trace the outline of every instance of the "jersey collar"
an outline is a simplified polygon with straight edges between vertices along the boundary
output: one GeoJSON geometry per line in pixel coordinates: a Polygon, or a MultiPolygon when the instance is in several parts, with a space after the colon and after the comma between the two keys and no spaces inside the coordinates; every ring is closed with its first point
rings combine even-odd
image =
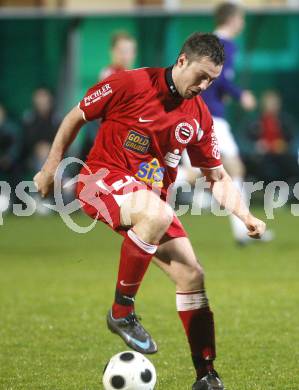
{"type": "Polygon", "coordinates": [[[172,72],[173,66],[171,66],[167,68],[166,67],[165,78],[168,89],[170,92],[172,96],[176,97],[180,97],[180,96],[175,86],[172,76],[172,72]]]}

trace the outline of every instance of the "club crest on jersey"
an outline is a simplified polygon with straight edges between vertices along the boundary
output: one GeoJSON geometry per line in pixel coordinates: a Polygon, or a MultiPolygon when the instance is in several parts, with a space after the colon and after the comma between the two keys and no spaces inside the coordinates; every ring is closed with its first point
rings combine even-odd
{"type": "Polygon", "coordinates": [[[163,180],[165,168],[160,166],[158,159],[154,158],[149,162],[144,162],[139,165],[139,169],[135,176],[137,178],[141,181],[147,184],[154,186],[163,187],[163,180]]]}
{"type": "Polygon", "coordinates": [[[193,128],[190,124],[186,122],[183,122],[178,124],[175,130],[175,136],[178,142],[179,142],[183,144],[187,144],[191,140],[194,133],[194,129],[193,128]]]}
{"type": "Polygon", "coordinates": [[[143,154],[147,153],[148,150],[150,145],[150,137],[141,134],[136,131],[132,130],[130,130],[126,139],[123,146],[127,149],[133,151],[143,154]]]}

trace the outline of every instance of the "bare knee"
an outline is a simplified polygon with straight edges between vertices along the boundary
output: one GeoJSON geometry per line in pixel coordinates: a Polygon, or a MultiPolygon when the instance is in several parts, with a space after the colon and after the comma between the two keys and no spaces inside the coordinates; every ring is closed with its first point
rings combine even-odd
{"type": "Polygon", "coordinates": [[[173,219],[173,211],[169,205],[163,202],[165,204],[159,204],[157,208],[147,208],[140,213],[138,217],[138,221],[134,225],[134,231],[138,234],[140,238],[149,243],[157,244],[163,236],[168,229],[173,219]]]}
{"type": "Polygon", "coordinates": [[[201,267],[199,263],[194,263],[194,264],[186,266],[177,274],[176,283],[178,291],[191,291],[201,289],[205,288],[204,287],[204,271],[202,267],[201,267]]]}
{"type": "Polygon", "coordinates": [[[155,194],[149,191],[139,191],[131,195],[126,202],[124,202],[121,208],[121,221],[122,225],[133,226],[135,233],[143,240],[149,243],[156,244],[158,243],[165,233],[173,220],[173,211],[167,203],[163,201],[155,194]]]}
{"type": "Polygon", "coordinates": [[[140,231],[140,233],[145,241],[150,242],[157,243],[163,236],[168,229],[172,221],[173,217],[173,210],[169,207],[165,207],[160,210],[158,216],[156,213],[149,210],[145,210],[142,214],[142,218],[140,219],[139,223],[134,226],[134,230],[140,231]]]}
{"type": "Polygon", "coordinates": [[[162,230],[166,231],[170,225],[172,221],[174,216],[173,211],[169,206],[170,205],[166,204],[161,207],[159,207],[159,210],[154,210],[148,209],[143,212],[143,218],[145,221],[145,223],[149,224],[154,228],[162,229],[162,230]]]}

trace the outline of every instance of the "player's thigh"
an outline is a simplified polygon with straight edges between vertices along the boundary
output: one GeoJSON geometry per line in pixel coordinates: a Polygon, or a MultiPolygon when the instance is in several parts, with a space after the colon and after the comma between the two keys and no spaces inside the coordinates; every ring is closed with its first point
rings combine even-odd
{"type": "Polygon", "coordinates": [[[179,289],[184,290],[202,288],[204,280],[204,274],[203,269],[196,256],[190,241],[187,237],[179,237],[167,241],[159,245],[157,252],[153,261],[157,265],[172,279],[179,289]]]}
{"type": "Polygon", "coordinates": [[[150,224],[155,223],[159,224],[160,223],[165,222],[165,224],[170,224],[173,218],[173,211],[169,205],[158,196],[155,192],[145,189],[130,193],[126,195],[126,199],[122,203],[120,209],[120,218],[122,226],[134,226],[142,221],[146,221],[150,224]]]}

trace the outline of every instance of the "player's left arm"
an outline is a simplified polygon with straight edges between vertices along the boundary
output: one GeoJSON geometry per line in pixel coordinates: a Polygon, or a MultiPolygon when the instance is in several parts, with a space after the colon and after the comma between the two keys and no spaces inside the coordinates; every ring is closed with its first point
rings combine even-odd
{"type": "Polygon", "coordinates": [[[201,121],[200,125],[202,130],[197,132],[197,142],[188,145],[187,150],[192,166],[200,168],[202,173],[211,184],[211,188],[214,196],[221,206],[232,212],[244,222],[248,230],[248,235],[253,238],[260,238],[265,231],[266,226],[264,222],[258,219],[251,214],[240,193],[233,183],[232,180],[221,163],[221,159],[218,142],[213,126],[213,121],[208,109],[201,99],[198,99],[201,121]]]}
{"type": "Polygon", "coordinates": [[[209,169],[201,168],[202,173],[205,177],[207,181],[211,183],[211,188],[213,195],[220,205],[230,211],[244,222],[248,230],[248,236],[258,239],[262,236],[266,228],[266,224],[262,221],[251,214],[240,193],[233,183],[231,178],[226,171],[223,166],[221,166],[214,169],[209,169]]]}

